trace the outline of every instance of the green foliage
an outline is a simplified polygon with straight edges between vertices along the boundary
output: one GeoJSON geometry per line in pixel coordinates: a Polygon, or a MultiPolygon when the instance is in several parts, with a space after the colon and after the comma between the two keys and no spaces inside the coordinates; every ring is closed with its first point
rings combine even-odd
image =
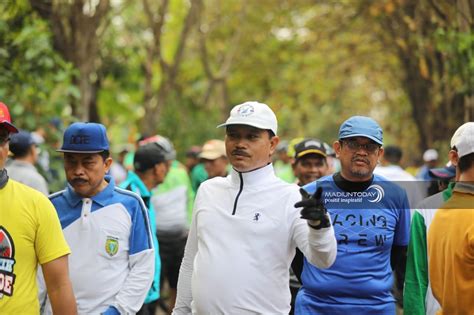
{"type": "MultiPolygon", "coordinates": [[[[429,92],[430,108],[426,112],[426,120],[432,119],[431,114],[442,109],[443,97],[448,90],[453,95],[473,94],[474,78],[474,35],[456,29],[453,16],[446,16],[447,22],[439,25],[426,1],[412,2],[390,0],[376,1],[355,1],[265,0],[254,1],[230,0],[202,0],[199,21],[193,25],[185,44],[184,54],[170,92],[166,94],[163,107],[155,119],[153,131],[171,138],[176,145],[180,159],[189,145],[204,143],[209,138],[223,138],[223,131],[214,127],[225,120],[232,106],[248,100],[259,100],[272,106],[278,116],[280,136],[287,139],[304,136],[317,137],[330,143],[336,138],[340,123],[351,115],[370,115],[379,121],[385,130],[385,143],[401,145],[410,158],[419,154],[419,130],[413,119],[413,109],[419,104],[411,104],[404,82],[403,60],[395,52],[404,50],[421,74],[436,83],[429,92]],[[447,74],[434,74],[436,53],[441,54],[447,74]],[[386,21],[398,23],[399,32],[391,33],[381,25],[386,21]],[[203,62],[202,41],[206,46],[208,70],[203,62]],[[421,30],[425,24],[436,25],[435,32],[421,30]],[[406,14],[417,4],[417,17],[406,14]],[[393,46],[388,45],[381,39],[392,38],[393,46]]],[[[71,81],[77,70],[60,58],[51,45],[51,32],[48,25],[32,12],[26,0],[0,4],[0,98],[12,106],[14,117],[21,117],[20,125],[31,129],[43,119],[58,116],[69,119],[71,99],[80,99],[79,90],[71,81]]],[[[101,84],[97,100],[100,115],[114,144],[133,142],[144,130],[143,120],[152,114],[145,110],[145,66],[153,40],[153,33],[142,0],[113,2],[108,27],[100,42],[100,56],[97,76],[101,84]]],[[[170,0],[160,39],[161,62],[156,52],[150,66],[153,70],[152,87],[155,99],[168,76],[163,64],[173,65],[185,20],[193,2],[189,0],[170,0]]],[[[162,2],[149,0],[152,12],[158,13],[162,2]]],[[[450,2],[436,1],[444,5],[450,2]]],[[[444,141],[445,137],[433,141],[444,141]]]]}
{"type": "Polygon", "coordinates": [[[0,2],[0,69],[0,99],[10,106],[13,118],[19,127],[31,130],[44,123],[54,116],[66,116],[70,98],[78,97],[78,89],[71,83],[71,76],[74,71],[70,64],[65,63],[54,50],[51,43],[51,36],[47,24],[31,12],[27,1],[18,1],[14,3],[0,2]]]}
{"type": "Polygon", "coordinates": [[[448,62],[448,71],[453,84],[459,91],[474,95],[474,33],[470,32],[461,32],[453,28],[449,29],[442,28],[438,28],[435,34],[435,42],[439,51],[446,55],[446,59],[448,62]]]}

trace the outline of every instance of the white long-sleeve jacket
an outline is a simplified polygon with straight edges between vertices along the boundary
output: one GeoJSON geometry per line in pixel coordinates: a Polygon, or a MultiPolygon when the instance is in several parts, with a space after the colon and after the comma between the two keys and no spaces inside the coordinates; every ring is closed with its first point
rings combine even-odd
{"type": "Polygon", "coordinates": [[[321,268],[329,268],[335,260],[337,247],[333,227],[317,230],[310,228],[305,220],[300,218],[299,209],[294,208],[294,204],[301,199],[298,185],[285,183],[274,175],[272,164],[247,173],[240,173],[233,170],[229,176],[211,179],[201,184],[195,201],[193,219],[180,272],[178,284],[178,296],[173,314],[284,314],[288,314],[290,309],[289,268],[297,247],[302,251],[311,263],[321,268]]]}

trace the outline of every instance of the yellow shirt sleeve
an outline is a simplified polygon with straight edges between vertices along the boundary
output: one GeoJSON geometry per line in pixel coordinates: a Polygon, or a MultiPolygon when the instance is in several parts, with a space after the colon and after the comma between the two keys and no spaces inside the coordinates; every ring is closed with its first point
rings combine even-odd
{"type": "Polygon", "coordinates": [[[70,253],[69,247],[64,237],[63,233],[57,213],[51,202],[45,197],[43,198],[38,198],[37,206],[38,214],[38,222],[37,233],[35,241],[36,255],[40,264],[46,263],[70,253]]]}

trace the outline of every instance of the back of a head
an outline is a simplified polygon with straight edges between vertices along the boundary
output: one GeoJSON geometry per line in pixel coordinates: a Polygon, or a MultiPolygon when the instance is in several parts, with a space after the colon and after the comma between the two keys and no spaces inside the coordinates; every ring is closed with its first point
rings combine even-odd
{"type": "Polygon", "coordinates": [[[399,164],[400,160],[402,159],[403,153],[403,152],[400,147],[392,145],[388,145],[390,146],[386,146],[384,152],[384,156],[383,156],[385,160],[392,164],[399,164]]]}
{"type": "Polygon", "coordinates": [[[451,140],[451,146],[453,150],[457,151],[459,159],[458,167],[462,173],[474,166],[474,122],[467,122],[458,128],[453,136],[451,140]]]}
{"type": "Polygon", "coordinates": [[[137,172],[142,173],[148,170],[153,168],[157,164],[163,163],[166,161],[165,154],[166,153],[159,144],[155,142],[151,142],[139,146],[134,156],[134,170],[137,172]]]}
{"type": "Polygon", "coordinates": [[[18,132],[11,135],[10,140],[10,144],[9,148],[13,155],[13,159],[26,157],[30,152],[31,147],[35,144],[33,138],[29,132],[22,130],[18,132]]]}
{"type": "Polygon", "coordinates": [[[154,135],[156,136],[149,137],[143,140],[138,144],[143,145],[152,142],[158,144],[162,149],[164,151],[165,159],[169,161],[171,160],[175,160],[176,158],[176,152],[172,143],[169,139],[163,136],[159,135],[154,135]]]}

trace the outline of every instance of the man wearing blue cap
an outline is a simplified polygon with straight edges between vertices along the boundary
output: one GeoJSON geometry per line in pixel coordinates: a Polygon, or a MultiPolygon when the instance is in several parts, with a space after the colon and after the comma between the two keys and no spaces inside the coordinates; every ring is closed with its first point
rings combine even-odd
{"type": "Polygon", "coordinates": [[[295,314],[396,314],[395,300],[391,292],[393,285],[392,268],[404,268],[404,252],[408,243],[410,215],[406,192],[400,187],[373,173],[378,160],[383,153],[383,134],[379,124],[369,117],[353,116],[341,125],[338,140],[334,142],[333,147],[341,161],[341,171],[332,175],[326,176],[303,187],[308,193],[312,193],[318,188],[323,188],[323,200],[330,214],[338,242],[338,254],[335,262],[330,268],[323,270],[311,265],[305,258],[302,276],[302,287],[297,295],[295,314]]]}
{"type": "MultiPolygon", "coordinates": [[[[70,260],[70,273],[79,313],[86,314],[134,314],[140,309],[151,286],[155,269],[154,249],[146,206],[140,197],[134,193],[115,187],[113,179],[106,175],[112,163],[109,153],[109,144],[104,126],[100,124],[78,122],[71,125],[65,130],[62,147],[58,151],[64,153],[64,168],[69,185],[64,190],[51,195],[50,199],[57,210],[65,236],[72,250],[70,260]]],[[[46,306],[46,313],[50,313],[50,309],[46,306]]]]}
{"type": "Polygon", "coordinates": [[[20,130],[19,132],[11,136],[10,145],[10,151],[12,154],[12,158],[7,163],[6,168],[12,179],[16,180],[41,192],[45,195],[49,195],[48,185],[45,179],[38,171],[35,166],[38,159],[38,152],[37,145],[34,141],[32,136],[28,131],[20,130]]]}

